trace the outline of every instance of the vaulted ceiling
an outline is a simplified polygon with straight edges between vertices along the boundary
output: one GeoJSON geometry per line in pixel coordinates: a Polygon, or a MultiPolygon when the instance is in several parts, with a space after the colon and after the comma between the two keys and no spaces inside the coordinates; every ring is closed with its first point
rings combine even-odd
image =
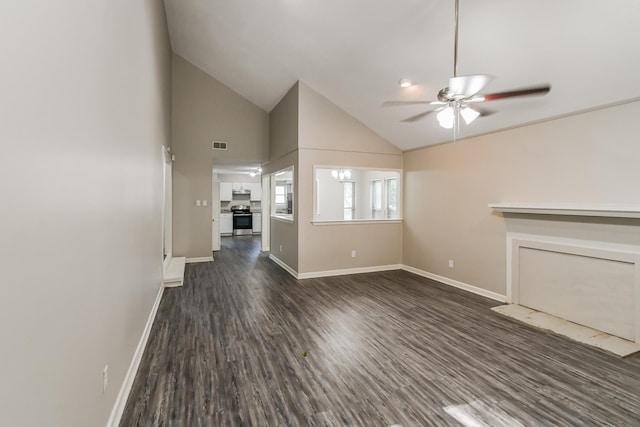
{"type": "MultiPolygon", "coordinates": [[[[446,86],[453,73],[454,20],[454,0],[165,0],[171,43],[175,52],[265,110],[270,111],[298,79],[303,81],[384,138],[404,150],[452,140],[452,131],[441,128],[433,113],[414,123],[400,123],[402,119],[426,110],[425,106],[382,107],[386,100],[435,100],[438,91],[446,86]],[[403,77],[415,82],[414,86],[402,90],[397,83],[403,77]]],[[[493,114],[460,127],[459,137],[472,136],[640,98],[640,3],[636,0],[460,0],[459,54],[458,74],[489,74],[496,77],[483,92],[497,92],[550,82],[552,89],[547,96],[494,101],[484,104],[493,114]]]]}

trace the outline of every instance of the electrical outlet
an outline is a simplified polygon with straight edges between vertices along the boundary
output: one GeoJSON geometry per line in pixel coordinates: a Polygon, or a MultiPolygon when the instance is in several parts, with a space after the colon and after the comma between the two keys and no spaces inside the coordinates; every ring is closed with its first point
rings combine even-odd
{"type": "Polygon", "coordinates": [[[351,257],[354,258],[356,257],[356,250],[352,250],[351,253],[351,257]]]}
{"type": "Polygon", "coordinates": [[[106,364],[103,370],[102,381],[102,390],[103,394],[107,392],[106,391],[108,386],[108,372],[109,366],[107,365],[106,364]]]}
{"type": "Polygon", "coordinates": [[[199,207],[201,206],[201,200],[196,200],[196,206],[199,207]]]}
{"type": "Polygon", "coordinates": [[[450,259],[448,262],[448,267],[452,269],[454,268],[454,261],[450,259]]]}
{"type": "Polygon", "coordinates": [[[205,206],[206,207],[208,203],[207,200],[203,200],[202,202],[202,206],[205,206]]]}
{"type": "Polygon", "coordinates": [[[281,244],[279,247],[279,251],[282,252],[283,248],[283,247],[281,244]]]}

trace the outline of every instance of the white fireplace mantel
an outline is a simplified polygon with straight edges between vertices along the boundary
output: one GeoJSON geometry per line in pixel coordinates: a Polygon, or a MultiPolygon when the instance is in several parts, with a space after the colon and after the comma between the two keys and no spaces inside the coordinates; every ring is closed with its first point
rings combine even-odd
{"type": "Polygon", "coordinates": [[[535,214],[554,215],[577,216],[604,217],[617,218],[640,218],[640,205],[597,204],[588,205],[578,204],[534,203],[502,202],[498,203],[491,203],[487,206],[498,212],[520,214],[535,214]]]}

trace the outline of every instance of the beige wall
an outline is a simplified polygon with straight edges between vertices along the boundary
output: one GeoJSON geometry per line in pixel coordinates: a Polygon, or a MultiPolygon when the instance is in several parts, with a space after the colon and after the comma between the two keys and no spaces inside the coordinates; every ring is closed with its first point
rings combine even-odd
{"type": "MultiPolygon", "coordinates": [[[[486,207],[491,202],[531,202],[640,204],[640,193],[637,188],[640,177],[640,146],[637,142],[637,118],[640,114],[640,102],[627,104],[461,141],[412,151],[405,154],[404,229],[403,256],[404,264],[505,295],[506,251],[505,235],[507,228],[505,218],[486,207]],[[448,259],[456,261],[454,270],[447,267],[448,259]]],[[[601,239],[609,241],[640,244],[638,220],[608,221],[574,218],[555,222],[546,217],[523,216],[509,219],[509,230],[539,233],[549,229],[557,236],[601,239]]]]}
{"type": "Polygon", "coordinates": [[[276,160],[298,149],[298,124],[299,116],[298,111],[299,83],[296,83],[283,97],[270,113],[270,133],[269,137],[270,151],[270,160],[276,160]]]}
{"type": "Polygon", "coordinates": [[[300,237],[299,248],[299,273],[312,273],[333,270],[382,266],[400,264],[402,260],[402,223],[321,225],[313,225],[313,165],[333,165],[344,166],[384,168],[402,168],[402,155],[391,156],[386,154],[341,152],[318,150],[300,150],[300,172],[298,180],[299,232],[300,237]],[[351,258],[351,250],[356,250],[357,258],[351,258]]]}
{"type": "Polygon", "coordinates": [[[299,87],[299,133],[300,137],[299,144],[300,148],[371,153],[383,153],[395,155],[400,155],[402,151],[372,131],[359,121],[339,108],[329,100],[301,81],[299,87]]]}
{"type": "Polygon", "coordinates": [[[162,243],[161,226],[163,170],[161,147],[170,143],[170,50],[162,2],[82,2],[63,0],[53,3],[26,0],[2,7],[0,48],[4,64],[0,86],[0,139],[5,158],[0,185],[2,208],[0,257],[3,268],[3,282],[0,300],[0,404],[1,424],[9,426],[105,426],[161,284],[162,243]],[[102,395],[102,369],[109,364],[109,387],[102,395]]]}
{"type": "Polygon", "coordinates": [[[264,173],[272,173],[293,166],[294,168],[293,185],[293,211],[294,209],[293,221],[289,221],[278,219],[271,217],[270,222],[270,252],[281,261],[295,271],[298,271],[299,257],[299,242],[298,223],[300,203],[299,202],[299,190],[298,186],[299,176],[299,161],[298,157],[299,151],[296,150],[285,156],[269,162],[264,169],[264,173]]]}
{"type": "Polygon", "coordinates": [[[269,245],[274,256],[294,270],[298,270],[298,188],[298,83],[296,83],[282,98],[269,115],[269,162],[263,166],[263,174],[270,174],[289,167],[294,166],[293,181],[293,221],[287,221],[271,218],[270,225],[269,245]]]}
{"type": "Polygon", "coordinates": [[[211,203],[206,207],[195,205],[195,200],[211,200],[212,190],[212,166],[233,163],[262,163],[268,159],[269,143],[269,117],[267,113],[179,56],[172,55],[172,147],[177,159],[174,163],[173,204],[173,252],[175,256],[208,257],[212,256],[211,237],[211,203]],[[211,150],[211,143],[214,139],[229,142],[227,151],[211,150]]]}
{"type": "Polygon", "coordinates": [[[402,153],[394,146],[380,137],[304,83],[299,83],[299,145],[298,202],[299,262],[297,272],[302,273],[312,273],[324,271],[400,264],[402,259],[402,224],[379,224],[313,225],[313,166],[320,165],[402,169],[402,153]],[[351,250],[356,250],[356,258],[351,257],[351,250]]]}
{"type": "Polygon", "coordinates": [[[243,183],[256,183],[261,182],[261,178],[259,174],[254,177],[249,176],[251,175],[245,174],[217,174],[217,180],[222,182],[243,183]]]}
{"type": "MultiPolygon", "coordinates": [[[[293,203],[294,211],[293,221],[286,221],[270,218],[270,252],[296,272],[298,268],[298,182],[298,106],[299,86],[297,82],[279,102],[269,114],[270,134],[270,161],[263,166],[263,174],[270,174],[289,167],[294,166],[293,189],[294,199],[293,203]]],[[[268,195],[263,194],[263,198],[268,195]]]]}

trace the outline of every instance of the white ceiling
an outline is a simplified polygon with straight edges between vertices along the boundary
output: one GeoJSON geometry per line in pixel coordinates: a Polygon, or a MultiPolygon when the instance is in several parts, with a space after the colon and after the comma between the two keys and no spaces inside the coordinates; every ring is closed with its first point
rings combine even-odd
{"type": "MultiPolygon", "coordinates": [[[[453,72],[454,0],[165,0],[171,43],[175,52],[265,110],[270,111],[297,80],[303,81],[393,144],[405,150],[452,140],[452,131],[439,128],[434,114],[414,123],[398,123],[402,119],[425,110],[421,106],[381,107],[385,100],[434,99],[453,72]],[[398,80],[405,77],[418,83],[409,89],[399,89],[398,80]]],[[[552,89],[548,96],[495,101],[483,105],[497,113],[461,127],[459,138],[477,135],[640,97],[640,2],[636,0],[460,0],[459,74],[489,74],[496,77],[484,92],[496,92],[550,82],[552,89]]]]}

